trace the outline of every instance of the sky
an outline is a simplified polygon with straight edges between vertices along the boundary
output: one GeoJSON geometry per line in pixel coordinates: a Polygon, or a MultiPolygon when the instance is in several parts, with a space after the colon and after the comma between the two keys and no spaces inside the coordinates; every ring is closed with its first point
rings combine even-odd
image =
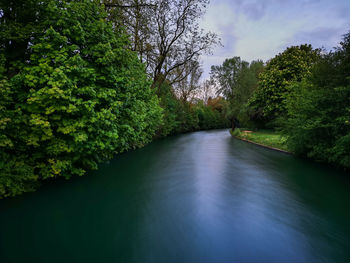
{"type": "Polygon", "coordinates": [[[286,48],[293,45],[310,44],[315,48],[324,48],[328,51],[337,46],[343,35],[350,31],[350,0],[211,0],[206,13],[201,22],[201,25],[205,30],[217,33],[220,38],[223,45],[214,49],[213,55],[206,55],[202,56],[202,60],[204,72],[203,77],[208,78],[211,65],[220,65],[227,58],[239,56],[244,60],[251,62],[252,60],[261,59],[265,61],[272,58],[286,48]]]}

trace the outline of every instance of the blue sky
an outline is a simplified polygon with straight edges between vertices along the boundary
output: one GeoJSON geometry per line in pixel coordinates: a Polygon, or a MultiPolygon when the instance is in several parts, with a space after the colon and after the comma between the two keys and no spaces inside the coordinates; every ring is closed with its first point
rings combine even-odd
{"type": "Polygon", "coordinates": [[[211,2],[201,24],[204,29],[217,33],[221,39],[224,46],[216,48],[213,55],[202,57],[204,72],[204,78],[208,77],[211,65],[218,65],[222,63],[225,58],[229,58],[235,56],[239,56],[246,61],[250,61],[258,59],[268,60],[284,50],[287,46],[309,43],[318,48],[323,47],[329,50],[336,46],[340,41],[342,36],[350,30],[350,0],[211,0],[211,2]]]}

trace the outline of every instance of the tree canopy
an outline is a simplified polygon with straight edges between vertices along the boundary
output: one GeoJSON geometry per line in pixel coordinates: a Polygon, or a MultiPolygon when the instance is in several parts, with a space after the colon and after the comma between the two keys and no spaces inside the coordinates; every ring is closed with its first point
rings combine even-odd
{"type": "Polygon", "coordinates": [[[307,78],[300,82],[295,82],[292,84],[291,93],[286,99],[286,106],[288,115],[285,123],[284,130],[288,137],[288,143],[290,148],[297,154],[307,156],[320,161],[331,163],[339,167],[350,169],[350,70],[350,32],[343,39],[340,45],[335,51],[322,55],[321,59],[317,62],[311,70],[311,74],[307,78]]]}
{"type": "Polygon", "coordinates": [[[267,121],[275,120],[286,112],[285,98],[290,91],[291,85],[294,81],[300,81],[309,74],[313,65],[318,59],[320,51],[317,49],[313,49],[311,45],[304,45],[288,47],[285,51],[279,54],[269,61],[268,61],[264,71],[260,75],[258,88],[250,101],[250,106],[254,107],[256,111],[261,111],[263,118],[267,121]]]}

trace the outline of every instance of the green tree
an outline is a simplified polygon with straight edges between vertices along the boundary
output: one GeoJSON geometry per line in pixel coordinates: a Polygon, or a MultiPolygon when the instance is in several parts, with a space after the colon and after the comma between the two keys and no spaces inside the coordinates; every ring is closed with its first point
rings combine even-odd
{"type": "Polygon", "coordinates": [[[245,61],[242,61],[240,57],[233,57],[224,61],[222,65],[216,66],[211,66],[211,77],[215,82],[218,87],[218,93],[224,95],[225,98],[230,100],[234,99],[237,94],[237,92],[241,83],[239,82],[241,72],[242,72],[249,67],[249,63],[245,61]]]}
{"type": "Polygon", "coordinates": [[[304,77],[309,76],[312,65],[317,61],[320,51],[313,49],[311,45],[305,45],[288,47],[284,52],[279,54],[269,61],[268,62],[264,71],[260,75],[259,85],[250,102],[250,106],[254,107],[257,112],[261,112],[266,122],[267,121],[272,121],[279,117],[283,116],[285,114],[286,110],[285,100],[291,89],[291,84],[296,81],[301,81],[304,77]]]}
{"type": "Polygon", "coordinates": [[[259,60],[250,62],[242,61],[240,57],[235,57],[230,59],[226,59],[222,65],[218,66],[212,66],[211,71],[211,77],[218,87],[218,93],[223,94],[230,103],[228,114],[229,119],[237,119],[244,125],[251,125],[249,122],[250,117],[249,108],[246,104],[257,87],[258,83],[258,77],[264,67],[263,62],[259,60]]]}
{"type": "Polygon", "coordinates": [[[296,154],[307,156],[319,161],[326,162],[348,169],[350,168],[350,63],[350,33],[344,37],[339,48],[332,52],[323,56],[313,68],[309,77],[301,82],[295,82],[292,87],[292,91],[286,101],[288,116],[284,129],[288,137],[289,148],[293,150],[296,154]]]}
{"type": "Polygon", "coordinates": [[[34,189],[40,180],[61,176],[68,178],[73,175],[83,175],[87,169],[95,169],[98,163],[111,157],[116,153],[141,146],[150,141],[161,120],[161,112],[157,98],[152,91],[143,66],[139,61],[136,55],[127,49],[128,43],[127,36],[119,30],[113,30],[113,26],[105,21],[106,15],[98,1],[84,0],[80,1],[51,1],[46,7],[47,17],[40,27],[45,29],[41,35],[31,38],[27,53],[31,55],[28,60],[20,60],[22,65],[14,76],[6,76],[8,57],[1,56],[0,109],[0,196],[10,196],[34,189]]]}

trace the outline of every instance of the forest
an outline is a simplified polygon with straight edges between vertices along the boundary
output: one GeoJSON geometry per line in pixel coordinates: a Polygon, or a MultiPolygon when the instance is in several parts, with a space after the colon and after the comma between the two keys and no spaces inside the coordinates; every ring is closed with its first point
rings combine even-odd
{"type": "Polygon", "coordinates": [[[0,198],[12,196],[35,190],[44,180],[61,177],[81,176],[91,169],[97,169],[99,163],[109,160],[116,154],[141,147],[155,139],[174,134],[206,129],[237,127],[277,129],[286,134],[288,147],[297,155],[305,156],[346,169],[350,167],[350,34],[344,35],[339,47],[329,52],[321,49],[315,49],[309,44],[290,47],[267,62],[260,60],[247,62],[236,56],[225,60],[222,65],[213,65],[208,79],[202,81],[201,55],[212,54],[215,47],[221,45],[220,39],[215,33],[202,31],[199,22],[209,4],[209,0],[78,0],[0,0],[0,198]]]}

